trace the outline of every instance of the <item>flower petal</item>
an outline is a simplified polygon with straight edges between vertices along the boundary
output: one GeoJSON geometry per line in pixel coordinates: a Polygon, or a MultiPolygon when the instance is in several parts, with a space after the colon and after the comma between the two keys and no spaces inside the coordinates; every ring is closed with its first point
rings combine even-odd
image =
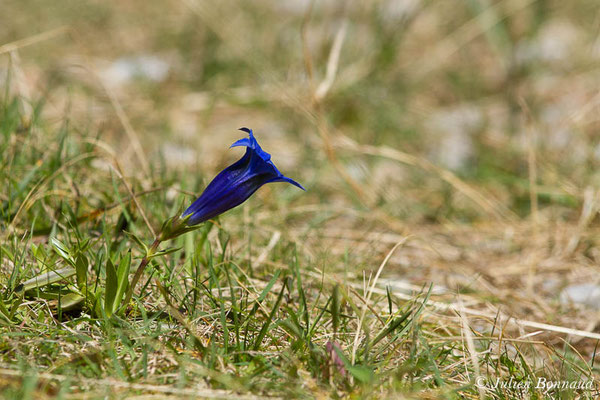
{"type": "Polygon", "coordinates": [[[299,183],[283,175],[277,168],[271,160],[271,155],[263,150],[254,137],[252,130],[247,128],[239,128],[250,136],[239,140],[230,147],[244,146],[247,150],[242,158],[219,173],[208,185],[198,199],[191,204],[182,214],[183,218],[187,217],[186,225],[195,225],[215,217],[224,212],[239,205],[249,198],[253,193],[266,183],[275,182],[288,182],[306,191],[299,183]]]}
{"type": "Polygon", "coordinates": [[[247,128],[243,127],[238,129],[249,134],[249,138],[240,139],[234,143],[231,147],[241,146],[245,146],[252,149],[256,151],[256,152],[264,161],[269,162],[271,158],[271,155],[263,150],[254,137],[252,129],[247,128]]]}
{"type": "Polygon", "coordinates": [[[248,148],[253,148],[253,145],[249,138],[244,138],[238,140],[229,147],[231,148],[241,146],[250,147],[248,148]]]}
{"type": "Polygon", "coordinates": [[[307,190],[302,186],[302,185],[290,178],[286,177],[282,175],[282,176],[275,178],[268,182],[287,182],[305,191],[307,190]]]}

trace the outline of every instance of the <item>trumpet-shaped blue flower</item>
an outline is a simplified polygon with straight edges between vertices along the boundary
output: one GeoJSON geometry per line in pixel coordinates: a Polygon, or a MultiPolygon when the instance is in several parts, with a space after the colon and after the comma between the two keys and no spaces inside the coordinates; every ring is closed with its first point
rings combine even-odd
{"type": "Polygon", "coordinates": [[[209,184],[199,198],[186,209],[181,216],[188,226],[195,225],[215,217],[224,212],[239,205],[249,198],[253,193],[266,183],[277,182],[287,182],[305,190],[299,183],[283,175],[277,168],[271,160],[271,155],[263,150],[256,140],[251,129],[245,128],[239,128],[250,136],[239,140],[230,147],[245,146],[246,152],[242,158],[219,173],[209,184]]]}
{"type": "Polygon", "coordinates": [[[246,150],[242,158],[222,171],[212,180],[198,199],[180,215],[173,216],[165,221],[152,246],[148,248],[142,243],[146,251],[146,255],[142,259],[129,287],[123,304],[128,304],[132,296],[133,291],[150,259],[158,256],[168,254],[169,250],[162,251],[158,250],[160,243],[196,229],[199,224],[241,204],[263,185],[272,182],[287,182],[305,190],[299,183],[283,175],[276,167],[271,160],[271,155],[263,150],[254,137],[252,130],[247,128],[240,128],[244,132],[248,133],[249,137],[237,141],[230,147],[245,146],[246,150]]]}

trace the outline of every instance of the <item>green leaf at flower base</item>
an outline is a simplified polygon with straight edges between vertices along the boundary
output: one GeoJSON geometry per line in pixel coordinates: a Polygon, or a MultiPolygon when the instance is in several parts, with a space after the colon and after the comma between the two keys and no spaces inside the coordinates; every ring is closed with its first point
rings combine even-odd
{"type": "Polygon", "coordinates": [[[374,374],[372,369],[366,366],[360,365],[348,366],[347,369],[353,377],[362,383],[366,384],[372,382],[374,377],[374,374]]]}
{"type": "Polygon", "coordinates": [[[75,261],[72,254],[70,250],[66,245],[56,238],[52,237],[50,240],[50,242],[53,247],[58,254],[66,261],[73,266],[75,266],[75,261]]]}
{"type": "Polygon", "coordinates": [[[89,262],[87,258],[84,254],[78,254],[75,261],[76,277],[77,285],[80,290],[84,290],[83,289],[87,283],[87,273],[89,262]]]}
{"type": "Polygon", "coordinates": [[[38,288],[52,284],[68,278],[76,274],[76,270],[71,267],[67,267],[54,271],[50,271],[46,273],[39,275],[24,282],[16,287],[15,290],[16,293],[22,293],[33,289],[38,288]]]}
{"type": "Polygon", "coordinates": [[[109,257],[106,264],[106,282],[104,307],[107,315],[108,316],[112,315],[114,303],[117,291],[118,286],[117,273],[114,265],[109,257]]]}
{"type": "Polygon", "coordinates": [[[14,320],[15,315],[18,309],[23,302],[24,301],[23,297],[17,297],[17,298],[13,300],[10,309],[9,314],[9,318],[10,320],[14,320]]]}
{"type": "Polygon", "coordinates": [[[362,383],[369,383],[373,381],[374,377],[374,373],[371,367],[360,365],[352,365],[351,363],[340,348],[334,345],[334,350],[338,356],[343,362],[346,369],[354,378],[362,383]]]}
{"type": "Polygon", "coordinates": [[[126,231],[122,231],[124,232],[128,235],[130,239],[132,239],[142,250],[143,248],[144,253],[146,253],[148,252],[148,248],[147,246],[138,236],[131,232],[126,231]]]}
{"type": "Polygon", "coordinates": [[[190,219],[191,215],[182,218],[179,214],[164,221],[161,228],[158,238],[160,241],[164,241],[175,238],[185,233],[193,231],[199,228],[202,225],[187,225],[188,220],[190,219]]]}
{"type": "Polygon", "coordinates": [[[4,322],[7,323],[11,323],[11,314],[4,303],[4,302],[1,296],[0,297],[0,323],[4,322]]]}
{"type": "Polygon", "coordinates": [[[113,313],[117,311],[119,307],[125,293],[128,287],[129,282],[128,282],[131,263],[131,251],[129,251],[121,260],[118,265],[116,274],[117,276],[117,288],[112,308],[113,313]]]}
{"type": "Polygon", "coordinates": [[[66,311],[71,310],[76,308],[84,302],[85,298],[81,295],[78,293],[73,292],[61,297],[61,302],[60,302],[62,311],[66,311]]]}
{"type": "Polygon", "coordinates": [[[179,247],[175,248],[171,248],[163,250],[158,251],[148,256],[149,259],[156,258],[154,257],[162,256],[173,253],[180,250],[183,247],[179,247]]]}

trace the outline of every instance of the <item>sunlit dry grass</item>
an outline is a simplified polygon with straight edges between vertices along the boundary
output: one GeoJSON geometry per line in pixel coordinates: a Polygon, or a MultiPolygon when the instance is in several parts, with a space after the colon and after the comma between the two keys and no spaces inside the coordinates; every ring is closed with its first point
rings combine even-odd
{"type": "Polygon", "coordinates": [[[234,398],[273,397],[595,398],[598,390],[554,390],[477,387],[478,378],[536,382],[539,377],[562,382],[597,379],[595,356],[599,338],[598,209],[600,28],[596,1],[492,1],[258,2],[184,0],[163,2],[10,2],[2,7],[9,20],[0,24],[1,131],[0,256],[2,293],[10,318],[3,318],[0,382],[7,396],[83,398],[154,396],[234,398]],[[139,258],[142,253],[123,231],[131,231],[150,243],[159,224],[201,191],[211,177],[239,155],[227,147],[239,137],[239,126],[252,127],[281,170],[306,186],[306,194],[278,185],[264,187],[245,205],[221,217],[213,228],[179,238],[172,244],[182,249],[149,268],[141,295],[127,317],[102,319],[87,308],[68,312],[52,299],[15,295],[16,286],[46,269],[62,266],[50,238],[74,245],[89,239],[90,274],[102,288],[107,256],[117,262],[130,247],[139,258]],[[338,370],[339,353],[346,358],[344,367],[338,370]]]}

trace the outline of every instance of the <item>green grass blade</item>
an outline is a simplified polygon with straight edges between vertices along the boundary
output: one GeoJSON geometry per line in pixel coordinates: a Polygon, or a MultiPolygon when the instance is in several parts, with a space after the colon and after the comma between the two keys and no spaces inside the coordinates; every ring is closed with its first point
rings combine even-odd
{"type": "Polygon", "coordinates": [[[279,309],[280,304],[285,290],[285,285],[283,284],[276,301],[268,316],[261,329],[258,336],[256,338],[253,349],[256,351],[259,350],[261,344],[269,328],[273,322],[275,316],[279,309]]]}
{"type": "Polygon", "coordinates": [[[112,311],[116,312],[119,307],[125,293],[128,287],[129,281],[129,275],[131,263],[131,250],[126,253],[125,257],[122,257],[117,268],[117,287],[114,301],[112,307],[112,311]]]}
{"type": "Polygon", "coordinates": [[[26,292],[33,289],[42,287],[47,286],[60,281],[67,279],[72,276],[76,275],[76,270],[71,267],[67,267],[54,271],[50,271],[30,279],[26,281],[19,285],[15,288],[15,292],[18,293],[26,292]]]}
{"type": "Polygon", "coordinates": [[[104,308],[107,315],[108,316],[112,315],[115,306],[114,304],[117,290],[118,286],[117,273],[115,267],[109,257],[106,263],[106,283],[104,304],[104,308]]]}

